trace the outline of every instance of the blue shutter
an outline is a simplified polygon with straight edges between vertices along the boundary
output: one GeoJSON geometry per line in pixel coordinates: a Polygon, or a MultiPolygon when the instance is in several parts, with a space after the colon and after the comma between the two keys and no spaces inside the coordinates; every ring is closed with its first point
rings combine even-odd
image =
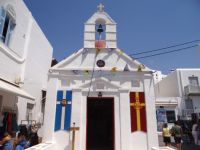
{"type": "Polygon", "coordinates": [[[65,117],[64,130],[69,130],[70,126],[71,118],[71,112],[72,98],[72,91],[67,91],[66,94],[67,104],[65,108],[65,117]]]}
{"type": "Polygon", "coordinates": [[[4,25],[6,16],[6,12],[4,8],[2,7],[0,7],[0,41],[4,42],[2,41],[4,41],[3,38],[4,38],[2,34],[3,34],[4,25]]]}
{"type": "Polygon", "coordinates": [[[9,20],[9,23],[7,32],[5,42],[6,45],[9,45],[10,39],[15,26],[15,25],[12,20],[9,20]]]}
{"type": "Polygon", "coordinates": [[[55,123],[55,129],[54,130],[56,131],[61,129],[61,119],[62,107],[60,103],[60,102],[63,98],[63,91],[57,91],[57,102],[59,102],[59,104],[56,104],[56,108],[55,123]]]}

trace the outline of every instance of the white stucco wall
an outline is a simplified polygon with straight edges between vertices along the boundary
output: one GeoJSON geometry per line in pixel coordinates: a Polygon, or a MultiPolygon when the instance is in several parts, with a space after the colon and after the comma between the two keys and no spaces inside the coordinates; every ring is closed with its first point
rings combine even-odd
{"type": "Polygon", "coordinates": [[[8,5],[12,6],[14,11],[16,15],[16,25],[12,34],[9,46],[8,48],[4,43],[0,43],[0,65],[0,77],[1,77],[10,81],[14,82],[16,78],[20,78],[21,76],[22,65],[23,65],[25,59],[24,55],[25,51],[24,46],[25,48],[27,32],[29,28],[30,17],[30,13],[22,0],[1,0],[0,2],[0,6],[2,6],[6,9],[8,5]]]}
{"type": "Polygon", "coordinates": [[[181,96],[179,94],[179,86],[178,82],[177,73],[175,72],[171,72],[168,76],[164,78],[159,82],[156,85],[155,83],[155,88],[156,96],[159,97],[177,97],[181,96]]]}
{"type": "Polygon", "coordinates": [[[7,47],[4,43],[0,43],[0,77],[11,82],[15,82],[17,78],[20,82],[20,85],[22,89],[31,95],[36,98],[35,101],[27,100],[29,99],[21,98],[15,99],[15,103],[17,103],[18,108],[20,111],[18,114],[18,121],[20,124],[20,120],[26,120],[26,113],[27,103],[30,103],[34,105],[33,118],[37,121],[39,120],[41,109],[42,90],[46,90],[47,82],[47,74],[51,64],[53,49],[47,38],[46,38],[44,34],[26,6],[22,0],[0,0],[0,6],[7,8],[8,5],[12,6],[15,14],[16,14],[16,25],[14,29],[13,33],[11,37],[11,42],[7,47]]]}
{"type": "MultiPolygon", "coordinates": [[[[146,150],[158,145],[155,112],[155,99],[153,85],[153,76],[149,75],[143,75],[143,73],[126,73],[126,77],[123,73],[110,77],[109,82],[118,85],[123,89],[117,90],[112,88],[107,85],[105,90],[103,90],[103,97],[114,97],[115,131],[115,150],[127,150],[135,148],[142,150],[146,150]],[[144,91],[146,96],[145,97],[147,112],[147,134],[143,132],[138,131],[138,132],[131,133],[130,116],[130,101],[129,92],[132,91],[144,91]],[[133,86],[132,81],[133,79],[139,81],[139,86],[133,86]]],[[[56,144],[56,148],[60,150],[63,149],[69,149],[71,145],[72,135],[69,131],[60,130],[55,132],[53,131],[55,123],[55,116],[56,94],[57,90],[72,90],[72,104],[71,123],[71,127],[74,121],[79,128],[80,126],[80,130],[76,132],[76,140],[75,147],[79,150],[83,150],[86,146],[86,135],[87,101],[88,87],[78,88],[80,85],[85,84],[91,79],[86,76],[76,76],[70,75],[70,71],[62,71],[61,76],[54,76],[53,74],[49,76],[49,80],[47,96],[47,102],[45,114],[45,123],[44,127],[45,131],[44,136],[44,142],[50,141],[56,144]]],[[[96,88],[96,82],[91,85],[90,97],[97,97],[98,92],[96,88]]]]}
{"type": "Polygon", "coordinates": [[[31,29],[29,43],[27,47],[28,50],[26,59],[27,58],[24,71],[24,85],[23,87],[27,92],[36,97],[36,106],[35,113],[33,114],[37,115],[36,111],[37,112],[40,112],[40,107],[42,92],[42,90],[46,90],[47,82],[47,75],[49,67],[50,69],[53,52],[53,50],[50,44],[37,24],[33,19],[33,24],[31,29]]]}
{"type": "Polygon", "coordinates": [[[4,47],[4,50],[2,47],[3,43],[0,43],[0,58],[1,58],[0,61],[0,77],[10,81],[13,81],[14,82],[16,77],[20,77],[21,71],[21,64],[20,64],[14,60],[10,57],[8,56],[4,53],[5,49],[4,47]],[[2,48],[3,50],[1,51],[2,48]],[[16,67],[13,67],[14,66],[16,67]]]}
{"type": "Polygon", "coordinates": [[[155,85],[156,89],[156,92],[157,96],[163,96],[163,97],[167,96],[176,97],[180,96],[181,97],[185,94],[184,91],[184,87],[188,85],[189,85],[189,79],[187,78],[194,76],[198,77],[200,82],[200,69],[189,69],[185,68],[187,69],[176,69],[176,70],[172,72],[159,82],[155,85]]]}
{"type": "Polygon", "coordinates": [[[28,26],[30,18],[31,13],[30,12],[24,3],[23,0],[1,0],[0,3],[0,5],[6,8],[8,6],[6,5],[11,5],[13,7],[16,14],[16,24],[13,35],[12,36],[11,41],[10,48],[15,51],[15,53],[21,57],[23,57],[24,51],[25,53],[24,46],[25,46],[27,33],[29,26],[28,26]]]}

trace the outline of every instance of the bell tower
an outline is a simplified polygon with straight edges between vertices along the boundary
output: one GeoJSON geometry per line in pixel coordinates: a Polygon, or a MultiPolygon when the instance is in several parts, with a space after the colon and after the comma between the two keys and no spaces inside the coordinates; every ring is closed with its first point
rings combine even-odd
{"type": "Polygon", "coordinates": [[[84,48],[117,48],[116,28],[116,23],[104,10],[104,6],[101,4],[99,4],[97,8],[97,12],[94,13],[92,17],[89,18],[85,24],[84,33],[84,48]]]}

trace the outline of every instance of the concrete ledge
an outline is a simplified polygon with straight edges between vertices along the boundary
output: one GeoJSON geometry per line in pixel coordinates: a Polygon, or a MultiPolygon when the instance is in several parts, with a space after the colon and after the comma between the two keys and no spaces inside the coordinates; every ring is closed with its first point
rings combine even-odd
{"type": "Polygon", "coordinates": [[[156,148],[158,147],[152,147],[151,150],[176,150],[170,147],[162,147],[156,148]]]}
{"type": "Polygon", "coordinates": [[[55,143],[40,143],[40,144],[33,146],[25,150],[55,150],[55,143]]]}

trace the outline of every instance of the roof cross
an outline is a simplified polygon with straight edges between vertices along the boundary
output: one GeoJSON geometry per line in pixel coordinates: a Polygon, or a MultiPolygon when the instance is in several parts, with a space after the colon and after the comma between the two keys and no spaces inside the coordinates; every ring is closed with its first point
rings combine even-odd
{"type": "Polygon", "coordinates": [[[98,12],[103,12],[104,10],[104,6],[101,2],[97,7],[98,8],[98,12]]]}

